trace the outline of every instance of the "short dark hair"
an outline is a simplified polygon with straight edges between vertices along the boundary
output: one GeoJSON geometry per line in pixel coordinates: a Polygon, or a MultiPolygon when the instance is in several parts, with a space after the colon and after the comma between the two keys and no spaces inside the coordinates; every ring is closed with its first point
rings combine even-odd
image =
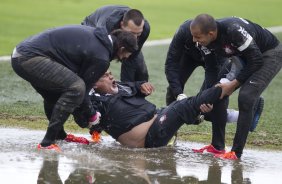
{"type": "Polygon", "coordinates": [[[140,13],[142,12],[136,9],[131,9],[129,10],[124,14],[123,19],[124,24],[127,25],[129,20],[132,20],[133,21],[135,25],[140,26],[142,22],[144,19],[144,17],[142,13],[140,13]]]}
{"type": "Polygon", "coordinates": [[[215,31],[217,29],[217,25],[215,19],[211,16],[207,14],[201,14],[197,16],[196,16],[194,20],[192,21],[191,26],[198,26],[200,29],[202,33],[206,34],[211,31],[215,31]]]}
{"type": "Polygon", "coordinates": [[[134,35],[133,33],[119,29],[118,29],[111,32],[111,35],[113,39],[114,48],[114,52],[118,50],[119,48],[124,47],[127,51],[132,53],[138,50],[138,46],[137,39],[134,35]]]}

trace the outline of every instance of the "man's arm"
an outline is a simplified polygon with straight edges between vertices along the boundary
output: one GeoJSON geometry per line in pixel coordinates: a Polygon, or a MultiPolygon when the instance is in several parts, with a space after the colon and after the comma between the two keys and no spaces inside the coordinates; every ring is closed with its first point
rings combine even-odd
{"type": "Polygon", "coordinates": [[[202,89],[202,90],[207,89],[213,86],[218,82],[218,78],[220,67],[219,59],[223,59],[222,60],[225,58],[220,58],[216,57],[214,53],[212,52],[206,55],[205,56],[205,83],[202,89]]]}
{"type": "Polygon", "coordinates": [[[263,65],[263,57],[261,52],[253,37],[251,35],[242,25],[237,24],[233,24],[231,28],[229,30],[227,35],[228,35],[232,45],[234,45],[241,54],[242,59],[246,62],[246,65],[241,71],[236,78],[241,84],[243,83],[255,72],[263,65]]]}
{"type": "Polygon", "coordinates": [[[175,34],[169,47],[165,64],[165,72],[167,80],[172,91],[174,96],[176,97],[180,94],[184,92],[181,88],[180,75],[180,61],[183,54],[185,47],[184,49],[186,39],[185,32],[186,34],[185,27],[187,26],[181,26],[177,32],[175,34]]]}

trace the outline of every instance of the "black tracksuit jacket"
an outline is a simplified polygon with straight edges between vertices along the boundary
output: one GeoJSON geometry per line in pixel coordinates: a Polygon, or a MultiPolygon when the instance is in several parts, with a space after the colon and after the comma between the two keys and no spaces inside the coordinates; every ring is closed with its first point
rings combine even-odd
{"type": "Polygon", "coordinates": [[[193,43],[193,38],[190,31],[190,27],[191,21],[187,20],[181,25],[175,34],[169,47],[166,60],[165,67],[165,73],[169,84],[174,96],[176,97],[180,94],[183,93],[183,89],[181,89],[180,75],[179,68],[180,67],[179,63],[183,54],[187,54],[193,60],[200,63],[205,63],[205,82],[206,86],[202,89],[207,89],[216,83],[217,81],[219,69],[219,64],[217,63],[217,59],[214,53],[210,52],[206,47],[201,46],[194,42],[193,43]]]}
{"type": "Polygon", "coordinates": [[[218,19],[216,20],[218,31],[217,39],[211,43],[207,47],[213,51],[217,54],[222,56],[229,57],[235,55],[240,57],[246,62],[246,66],[242,70],[236,78],[240,83],[244,83],[250,76],[262,66],[262,53],[268,50],[276,47],[280,43],[277,39],[271,32],[252,22],[251,21],[236,17],[227,17],[229,18],[218,19]]]}
{"type": "MultiPolygon", "coordinates": [[[[113,31],[113,30],[120,29],[120,23],[122,20],[124,15],[130,8],[126,6],[118,5],[107,5],[109,6],[104,6],[98,9],[93,13],[85,18],[83,22],[80,24],[95,27],[106,27],[109,33],[113,31]]],[[[145,20],[145,24],[144,25],[142,34],[138,37],[138,51],[137,51],[130,56],[129,59],[138,55],[142,48],[149,35],[150,31],[150,26],[147,20],[145,20]]]]}
{"type": "Polygon", "coordinates": [[[87,26],[77,25],[70,25],[47,30],[39,34],[30,37],[17,45],[17,51],[21,54],[27,57],[43,56],[44,57],[50,58],[54,61],[63,65],[75,73],[83,79],[86,84],[88,90],[90,90],[95,82],[105,73],[108,68],[113,57],[113,45],[108,37],[107,29],[103,28],[97,28],[95,29],[87,26]]]}
{"type": "Polygon", "coordinates": [[[78,125],[84,128],[88,125],[88,121],[89,115],[95,114],[96,110],[91,105],[90,99],[88,95],[89,91],[92,89],[93,85],[106,71],[109,68],[110,62],[113,58],[113,45],[108,37],[108,34],[106,28],[95,28],[79,25],[72,25],[70,26],[65,26],[47,30],[39,34],[30,37],[17,45],[17,51],[21,54],[28,58],[39,56],[47,57],[61,64],[75,73],[82,78],[86,85],[86,93],[82,105],[73,113],[75,119],[79,119],[81,121],[76,121],[78,125]]]}
{"type": "Polygon", "coordinates": [[[130,130],[134,127],[153,118],[153,117],[156,112],[156,106],[150,102],[145,99],[146,96],[140,92],[140,86],[145,82],[141,82],[122,82],[118,83],[119,90],[118,94],[112,95],[100,95],[94,94],[91,96],[91,100],[94,107],[96,109],[101,113],[101,118],[100,123],[96,126],[91,129],[104,130],[111,136],[116,139],[122,134],[130,130]]]}

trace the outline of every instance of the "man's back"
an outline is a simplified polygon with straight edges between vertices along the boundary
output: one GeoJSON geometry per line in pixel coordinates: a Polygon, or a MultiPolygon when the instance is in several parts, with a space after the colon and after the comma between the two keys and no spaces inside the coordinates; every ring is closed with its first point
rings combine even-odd
{"type": "Polygon", "coordinates": [[[124,13],[130,9],[129,7],[121,5],[107,5],[109,6],[104,6],[98,9],[93,13],[85,18],[83,22],[80,24],[89,26],[94,27],[106,26],[109,32],[115,29],[121,28],[120,27],[119,23],[120,23],[123,17],[124,13]]]}

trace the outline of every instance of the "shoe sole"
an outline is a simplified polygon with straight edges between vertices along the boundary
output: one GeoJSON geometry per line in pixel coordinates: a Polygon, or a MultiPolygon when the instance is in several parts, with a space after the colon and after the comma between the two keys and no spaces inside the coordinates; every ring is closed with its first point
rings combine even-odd
{"type": "Polygon", "coordinates": [[[253,132],[256,128],[259,122],[261,115],[263,111],[264,105],[264,99],[265,98],[261,97],[260,96],[258,104],[258,108],[256,109],[255,116],[254,118],[258,118],[253,120],[254,121],[251,126],[250,128],[250,132],[253,132]]]}

